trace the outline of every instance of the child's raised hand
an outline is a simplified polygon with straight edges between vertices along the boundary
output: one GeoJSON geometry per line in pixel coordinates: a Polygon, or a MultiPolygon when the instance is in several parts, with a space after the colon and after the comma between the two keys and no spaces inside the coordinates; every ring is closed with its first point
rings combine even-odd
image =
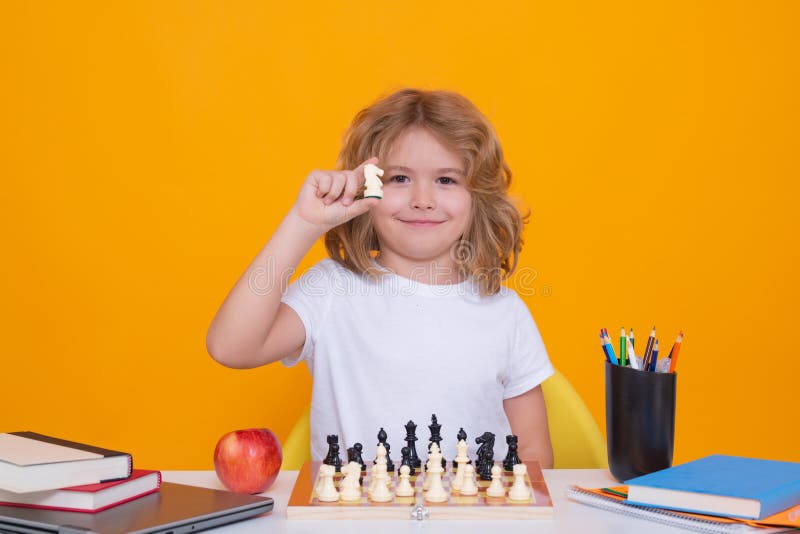
{"type": "Polygon", "coordinates": [[[378,157],[372,157],[351,171],[337,171],[315,170],[310,173],[302,186],[295,205],[295,209],[298,215],[307,222],[315,226],[323,233],[334,227],[344,223],[353,218],[364,213],[381,200],[374,198],[355,198],[365,181],[364,168],[368,163],[378,164],[378,157]]]}

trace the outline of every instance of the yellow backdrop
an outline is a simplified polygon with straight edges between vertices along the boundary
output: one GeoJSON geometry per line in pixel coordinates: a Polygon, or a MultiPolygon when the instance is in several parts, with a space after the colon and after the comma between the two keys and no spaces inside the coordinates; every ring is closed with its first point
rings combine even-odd
{"type": "MultiPolygon", "coordinates": [[[[524,292],[554,362],[576,386],[600,425],[604,426],[603,361],[596,334],[599,328],[633,327],[642,341],[654,323],[666,348],[680,328],[686,333],[679,369],[676,463],[714,452],[800,461],[797,418],[798,357],[795,353],[798,247],[799,2],[562,2],[405,1],[289,2],[237,1],[28,2],[6,1],[0,11],[2,230],[2,403],[0,431],[32,430],[132,451],[139,466],[167,469],[210,468],[215,440],[231,429],[266,425],[282,439],[309,399],[310,380],[304,366],[237,371],[220,367],[205,353],[205,331],[223,297],[274,230],[308,171],[333,167],[344,130],[355,113],[382,94],[406,86],[456,90],[471,98],[496,125],[515,177],[514,194],[532,210],[522,262],[526,274],[509,283],[524,292]]],[[[301,266],[306,268],[325,254],[317,246],[301,266]]]]}

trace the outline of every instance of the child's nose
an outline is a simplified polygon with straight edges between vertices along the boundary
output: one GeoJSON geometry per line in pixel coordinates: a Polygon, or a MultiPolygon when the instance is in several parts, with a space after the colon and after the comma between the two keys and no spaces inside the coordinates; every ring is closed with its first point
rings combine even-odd
{"type": "Polygon", "coordinates": [[[411,204],[413,208],[420,209],[432,209],[436,206],[434,197],[431,188],[423,184],[416,184],[412,189],[411,204]]]}

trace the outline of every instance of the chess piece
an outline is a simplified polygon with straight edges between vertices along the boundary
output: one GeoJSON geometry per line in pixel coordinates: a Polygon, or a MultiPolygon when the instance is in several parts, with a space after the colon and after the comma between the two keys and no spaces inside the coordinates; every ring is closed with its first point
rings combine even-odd
{"type": "Polygon", "coordinates": [[[485,432],[475,440],[480,446],[477,452],[476,468],[478,476],[480,476],[481,480],[491,480],[491,468],[494,464],[494,454],[493,450],[495,438],[494,434],[490,432],[485,432]]]}
{"type": "MultiPolygon", "coordinates": [[[[431,449],[432,444],[436,444],[441,452],[441,444],[442,438],[440,432],[441,426],[438,422],[436,415],[432,413],[431,423],[428,427],[431,433],[428,448],[429,454],[431,449]]],[[[441,463],[442,467],[446,469],[446,460],[442,457],[441,463]]]]}
{"type": "Polygon", "coordinates": [[[329,446],[328,452],[322,464],[334,466],[336,472],[340,472],[342,464],[339,452],[338,435],[328,435],[326,439],[329,446]]]}
{"type": "Polygon", "coordinates": [[[377,198],[382,198],[383,195],[382,188],[383,183],[379,177],[384,175],[384,170],[381,169],[374,164],[370,163],[364,166],[365,186],[364,198],[368,198],[372,197],[377,198]]]}
{"type": "Polygon", "coordinates": [[[448,498],[448,494],[444,488],[442,481],[442,474],[444,470],[441,466],[441,455],[437,443],[431,444],[431,454],[429,458],[430,466],[426,473],[426,481],[429,481],[428,488],[425,494],[425,500],[429,502],[446,502],[448,498]]]}
{"type": "MultiPolygon", "coordinates": [[[[467,435],[463,428],[462,426],[457,434],[457,442],[463,441],[467,442],[467,435]]],[[[466,463],[472,463],[470,459],[469,460],[468,458],[466,463]]]]}
{"type": "Polygon", "coordinates": [[[361,467],[361,471],[364,472],[366,471],[366,466],[362,458],[362,454],[363,446],[359,443],[355,443],[353,447],[347,449],[348,462],[354,462],[358,463],[361,467]]]}
{"type": "Polygon", "coordinates": [[[383,428],[381,427],[377,437],[379,444],[383,445],[386,451],[386,463],[388,472],[394,472],[395,467],[389,455],[390,451],[390,446],[387,442],[387,434],[383,428]]]}
{"type": "Polygon", "coordinates": [[[513,466],[517,464],[522,463],[517,453],[518,447],[518,437],[515,435],[507,435],[506,440],[508,445],[508,449],[507,454],[503,462],[503,466],[506,471],[513,471],[513,466]]]}
{"type": "Polygon", "coordinates": [[[515,465],[513,468],[513,475],[514,477],[512,486],[509,491],[508,496],[509,499],[515,501],[529,501],[531,497],[530,491],[526,484],[525,479],[527,472],[527,468],[525,464],[521,463],[515,465]]]}
{"type": "Polygon", "coordinates": [[[403,447],[401,450],[401,467],[405,465],[409,467],[409,473],[412,477],[415,473],[415,469],[412,464],[411,457],[411,453],[409,447],[403,447]]]}
{"type": "Polygon", "coordinates": [[[474,466],[470,464],[466,464],[464,467],[464,478],[463,482],[459,491],[461,495],[466,496],[472,496],[477,495],[478,491],[478,487],[476,483],[475,478],[474,466]]]}
{"type": "Polygon", "coordinates": [[[418,439],[415,434],[417,426],[411,419],[405,426],[406,432],[405,440],[410,451],[411,467],[416,468],[421,468],[421,461],[418,455],[415,447],[415,443],[418,439]]]}
{"type": "Polygon", "coordinates": [[[487,496],[492,497],[505,497],[505,489],[503,485],[502,478],[502,467],[496,465],[491,468],[492,480],[489,486],[486,491],[487,496]]]}
{"type": "Polygon", "coordinates": [[[392,500],[392,494],[389,489],[390,484],[390,480],[386,470],[386,463],[375,464],[375,471],[372,492],[368,495],[373,502],[388,502],[392,500]]]}
{"type": "Polygon", "coordinates": [[[361,472],[361,467],[358,462],[352,461],[342,467],[341,471],[345,476],[340,483],[339,494],[339,499],[344,502],[357,502],[361,500],[361,489],[359,480],[361,472]]]}
{"type": "Polygon", "coordinates": [[[333,479],[335,471],[335,466],[326,464],[320,466],[318,475],[321,479],[318,484],[319,488],[317,497],[320,502],[335,502],[339,500],[339,493],[335,488],[333,479]]]}
{"type": "Polygon", "coordinates": [[[399,480],[395,491],[396,497],[409,497],[414,495],[414,489],[411,485],[410,480],[410,468],[407,464],[400,465],[399,474],[399,480]]]}
{"type": "Polygon", "coordinates": [[[457,453],[455,458],[456,468],[456,473],[451,483],[451,488],[454,490],[459,490],[463,484],[465,471],[464,468],[468,461],[467,452],[468,446],[466,441],[462,440],[456,445],[457,453]]]}

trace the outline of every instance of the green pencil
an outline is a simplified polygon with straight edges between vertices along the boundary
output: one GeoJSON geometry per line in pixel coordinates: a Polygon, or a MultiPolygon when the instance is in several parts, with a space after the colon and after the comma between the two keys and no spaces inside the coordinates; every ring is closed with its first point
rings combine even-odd
{"type": "Polygon", "coordinates": [[[626,366],[626,355],[627,339],[624,327],[622,327],[620,334],[620,366],[626,366]]]}

